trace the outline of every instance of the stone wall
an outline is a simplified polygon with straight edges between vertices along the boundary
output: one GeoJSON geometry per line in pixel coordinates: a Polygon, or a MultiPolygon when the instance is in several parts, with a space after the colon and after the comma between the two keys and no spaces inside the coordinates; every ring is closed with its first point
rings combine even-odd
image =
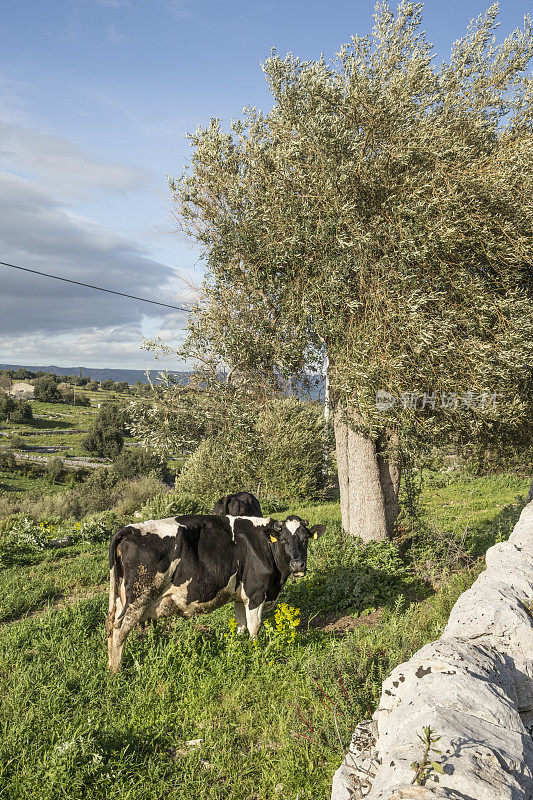
{"type": "Polygon", "coordinates": [[[384,683],[379,706],[372,719],[358,725],[345,760],[334,776],[332,800],[354,800],[365,797],[369,800],[533,800],[533,502],[526,506],[508,541],[491,547],[486,554],[487,567],[470,589],[461,595],[454,606],[442,637],[418,651],[409,661],[398,666],[384,683]],[[410,764],[421,759],[424,747],[417,736],[428,725],[442,738],[435,744],[443,754],[434,756],[444,770],[442,775],[432,769],[424,786],[412,785],[415,773],[410,764]]]}

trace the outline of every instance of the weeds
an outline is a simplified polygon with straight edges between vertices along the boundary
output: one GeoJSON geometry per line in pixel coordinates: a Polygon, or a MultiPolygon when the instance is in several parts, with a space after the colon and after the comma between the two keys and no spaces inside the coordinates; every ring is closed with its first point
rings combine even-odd
{"type": "Polygon", "coordinates": [[[429,726],[424,726],[422,735],[417,734],[417,736],[424,746],[424,752],[421,760],[412,762],[410,766],[416,772],[411,783],[417,785],[424,786],[427,779],[433,770],[441,774],[444,772],[441,764],[437,761],[430,758],[430,753],[433,752],[442,755],[441,751],[433,746],[441,737],[435,735],[435,731],[429,726]]]}
{"type": "Polygon", "coordinates": [[[273,621],[268,619],[264,621],[263,626],[264,635],[266,636],[268,647],[273,650],[280,651],[296,642],[299,635],[297,631],[300,624],[300,609],[292,607],[285,603],[279,603],[275,609],[273,621]]]}

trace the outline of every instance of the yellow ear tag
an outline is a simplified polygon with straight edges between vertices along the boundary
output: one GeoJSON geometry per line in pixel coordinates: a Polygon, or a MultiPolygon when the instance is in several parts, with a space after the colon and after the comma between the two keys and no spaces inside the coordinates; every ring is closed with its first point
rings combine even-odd
{"type": "Polygon", "coordinates": [[[314,540],[318,539],[318,533],[315,532],[313,535],[313,539],[316,539],[314,540]]]}
{"type": "Polygon", "coordinates": [[[275,537],[271,535],[270,534],[270,538],[271,542],[276,542],[278,541],[277,537],[275,537]]]}

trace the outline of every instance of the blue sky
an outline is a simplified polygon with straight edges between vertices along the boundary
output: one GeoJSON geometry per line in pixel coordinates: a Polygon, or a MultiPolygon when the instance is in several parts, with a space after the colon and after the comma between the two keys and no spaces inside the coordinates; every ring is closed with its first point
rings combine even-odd
{"type": "MultiPolygon", "coordinates": [[[[304,59],[333,55],[351,35],[371,32],[375,3],[362,0],[327,2],[294,0],[262,2],[235,0],[3,0],[0,4],[0,260],[179,305],[188,300],[203,277],[198,251],[173,232],[165,174],[178,174],[190,155],[186,134],[216,115],[226,123],[248,104],[268,111],[270,100],[260,64],[274,46],[281,55],[290,51],[304,59]]],[[[140,349],[143,336],[160,335],[168,342],[179,340],[184,324],[183,314],[62,284],[0,267],[0,362],[138,368],[156,368],[152,355],[140,349]]],[[[424,28],[435,47],[438,61],[449,57],[452,42],[463,36],[470,19],[485,11],[488,5],[470,0],[432,0],[424,5],[424,28]]],[[[522,26],[526,5],[518,0],[502,0],[498,39],[522,26]]]]}

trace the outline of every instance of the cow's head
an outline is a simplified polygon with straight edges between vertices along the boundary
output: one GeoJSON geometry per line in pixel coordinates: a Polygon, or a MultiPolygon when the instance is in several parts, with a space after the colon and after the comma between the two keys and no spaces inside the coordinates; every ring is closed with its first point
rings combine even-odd
{"type": "Polygon", "coordinates": [[[310,529],[308,521],[292,514],[285,521],[275,524],[275,530],[269,533],[271,541],[279,541],[284,550],[290,574],[300,577],[305,576],[307,565],[307,548],[309,539],[316,539],[324,533],[326,525],[315,525],[310,529]]]}

